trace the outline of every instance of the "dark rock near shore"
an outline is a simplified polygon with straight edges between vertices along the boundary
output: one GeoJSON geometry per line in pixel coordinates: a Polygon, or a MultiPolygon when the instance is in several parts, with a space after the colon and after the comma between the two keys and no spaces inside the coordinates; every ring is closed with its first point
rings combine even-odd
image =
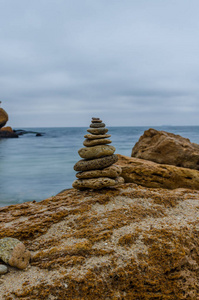
{"type": "Polygon", "coordinates": [[[0,139],[3,138],[18,138],[18,135],[14,132],[4,130],[0,130],[0,139]]]}
{"type": "Polygon", "coordinates": [[[33,134],[35,134],[37,136],[42,136],[45,134],[43,133],[32,131],[26,130],[18,129],[13,131],[18,135],[33,134]]]}

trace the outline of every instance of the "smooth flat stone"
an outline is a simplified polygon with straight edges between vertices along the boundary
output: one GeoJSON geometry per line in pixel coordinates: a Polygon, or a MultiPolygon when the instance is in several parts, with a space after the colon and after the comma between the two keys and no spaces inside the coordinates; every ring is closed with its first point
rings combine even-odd
{"type": "Polygon", "coordinates": [[[91,123],[90,126],[92,128],[99,128],[107,126],[103,123],[91,123]]]}
{"type": "Polygon", "coordinates": [[[124,182],[124,180],[122,177],[118,177],[121,178],[116,180],[111,178],[105,177],[98,177],[100,178],[86,179],[78,179],[73,182],[72,186],[77,189],[83,189],[87,188],[94,189],[101,189],[105,187],[115,186],[116,185],[124,182]]]}
{"type": "Polygon", "coordinates": [[[81,179],[101,177],[105,177],[114,178],[119,176],[122,172],[122,168],[120,166],[114,165],[112,165],[108,167],[103,169],[104,170],[94,170],[82,172],[77,173],[76,176],[77,178],[81,179]]]}
{"type": "Polygon", "coordinates": [[[92,120],[100,120],[100,118],[92,117],[92,120]]]}
{"type": "Polygon", "coordinates": [[[97,135],[99,135],[104,134],[108,132],[108,129],[106,128],[90,128],[86,130],[88,131],[87,132],[97,135]]]}
{"type": "Polygon", "coordinates": [[[0,264],[0,275],[6,274],[8,271],[8,267],[5,265],[0,264]]]}
{"type": "Polygon", "coordinates": [[[90,159],[99,158],[104,156],[108,156],[112,155],[115,151],[116,150],[114,146],[104,145],[96,145],[98,146],[88,147],[87,147],[79,149],[78,154],[79,154],[81,158],[90,159]]]}
{"type": "Polygon", "coordinates": [[[112,143],[112,141],[108,139],[96,139],[92,140],[86,139],[83,143],[84,146],[89,147],[97,145],[108,144],[112,143]]]}
{"type": "Polygon", "coordinates": [[[108,156],[95,159],[87,160],[84,159],[77,162],[74,166],[74,170],[77,171],[82,171],[95,170],[102,169],[111,165],[115,163],[118,159],[117,155],[113,154],[113,155],[108,156]]]}
{"type": "Polygon", "coordinates": [[[92,123],[102,123],[102,120],[98,119],[100,120],[91,120],[92,123]]]}
{"type": "Polygon", "coordinates": [[[84,135],[84,139],[85,138],[89,140],[102,139],[111,137],[111,135],[109,134],[105,134],[101,135],[103,134],[99,135],[101,134],[97,135],[91,134],[88,134],[84,135]]]}

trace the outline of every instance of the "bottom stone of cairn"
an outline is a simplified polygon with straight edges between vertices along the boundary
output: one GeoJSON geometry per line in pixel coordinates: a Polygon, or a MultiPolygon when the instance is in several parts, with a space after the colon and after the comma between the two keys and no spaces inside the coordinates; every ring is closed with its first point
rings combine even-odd
{"type": "Polygon", "coordinates": [[[99,118],[92,118],[90,128],[86,130],[91,134],[84,135],[86,139],[83,144],[83,145],[88,147],[79,149],[78,153],[82,159],[75,164],[74,169],[76,171],[80,171],[75,175],[78,179],[73,182],[73,187],[80,190],[89,188],[90,189],[102,189],[100,188],[115,186],[119,184],[124,183],[124,179],[120,175],[122,171],[120,167],[113,164],[118,160],[117,155],[113,154],[115,152],[115,148],[112,146],[106,145],[111,143],[111,140],[107,139],[111,136],[109,134],[105,134],[108,130],[99,118]]]}
{"type": "Polygon", "coordinates": [[[77,189],[84,189],[88,188],[93,189],[100,189],[105,187],[109,187],[124,183],[124,181],[123,177],[110,178],[106,177],[97,177],[99,178],[83,179],[79,179],[74,181],[73,183],[73,187],[77,189]]]}

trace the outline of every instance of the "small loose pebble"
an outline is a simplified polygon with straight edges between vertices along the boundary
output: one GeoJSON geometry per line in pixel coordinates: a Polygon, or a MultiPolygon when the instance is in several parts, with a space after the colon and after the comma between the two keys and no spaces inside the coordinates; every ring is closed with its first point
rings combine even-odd
{"type": "Polygon", "coordinates": [[[0,275],[5,274],[8,272],[8,269],[6,265],[4,265],[0,264],[0,275]]]}

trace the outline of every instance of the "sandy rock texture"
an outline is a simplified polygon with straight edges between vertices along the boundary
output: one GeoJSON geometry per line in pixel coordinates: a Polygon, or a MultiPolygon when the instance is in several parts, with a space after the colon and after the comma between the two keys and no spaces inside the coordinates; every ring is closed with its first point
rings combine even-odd
{"type": "Polygon", "coordinates": [[[32,258],[30,266],[24,270],[18,270],[9,266],[9,272],[0,277],[0,299],[6,300],[19,299],[28,300],[35,299],[39,300],[48,299],[52,300],[63,299],[132,299],[136,300],[141,299],[165,299],[169,300],[180,299],[199,299],[199,191],[186,189],[178,189],[172,190],[148,188],[129,183],[115,188],[109,188],[98,191],[80,191],[73,189],[66,190],[58,195],[37,203],[33,202],[0,208],[0,238],[7,236],[19,238],[31,252],[32,258]]]}
{"type": "Polygon", "coordinates": [[[175,166],[187,168],[199,170],[199,144],[191,143],[189,139],[181,137],[180,135],[175,135],[175,134],[163,131],[159,131],[154,129],[150,129],[145,131],[133,148],[131,156],[134,157],[156,162],[162,164],[175,165],[175,166]]]}
{"type": "Polygon", "coordinates": [[[186,188],[199,190],[199,171],[191,169],[178,167],[170,165],[163,164],[159,164],[154,162],[132,157],[123,156],[117,153],[118,159],[117,164],[122,168],[122,172],[121,176],[125,179],[125,182],[130,183],[136,183],[148,187],[155,187],[172,189],[181,188],[186,188]]]}

